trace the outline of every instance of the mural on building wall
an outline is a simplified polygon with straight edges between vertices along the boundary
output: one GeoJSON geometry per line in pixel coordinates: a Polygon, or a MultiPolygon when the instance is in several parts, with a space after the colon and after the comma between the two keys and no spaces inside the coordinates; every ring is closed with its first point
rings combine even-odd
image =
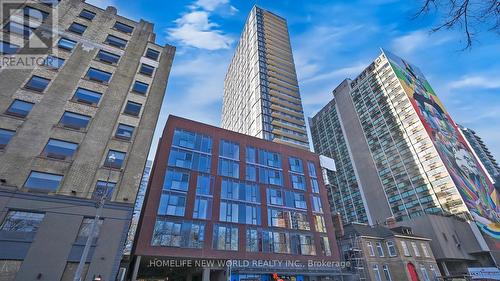
{"type": "Polygon", "coordinates": [[[391,53],[384,50],[384,53],[389,60],[391,65],[424,125],[454,182],[458,189],[471,214],[477,223],[479,228],[492,237],[500,240],[500,229],[499,196],[494,187],[485,174],[464,138],[459,132],[458,128],[449,115],[421,71],[416,67],[391,53]]]}

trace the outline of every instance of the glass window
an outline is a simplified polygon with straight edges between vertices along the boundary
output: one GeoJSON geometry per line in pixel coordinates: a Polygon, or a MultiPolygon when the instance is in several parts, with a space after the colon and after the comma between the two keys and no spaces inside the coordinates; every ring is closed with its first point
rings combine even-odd
{"type": "Polygon", "coordinates": [[[256,166],[248,164],[246,166],[246,180],[251,181],[256,181],[256,176],[257,178],[256,171],[256,166]]]}
{"type": "Polygon", "coordinates": [[[72,100],[81,103],[97,106],[102,96],[102,94],[97,92],[82,88],[77,88],[72,100]]]}
{"type": "Polygon", "coordinates": [[[421,243],[422,250],[424,254],[425,257],[430,257],[430,254],[427,247],[424,243],[421,243]]]}
{"type": "Polygon", "coordinates": [[[208,136],[202,134],[196,133],[181,129],[175,129],[173,139],[173,145],[177,146],[207,153],[211,153],[212,145],[212,138],[208,136]]]}
{"type": "Polygon", "coordinates": [[[377,251],[379,256],[379,257],[383,257],[385,256],[384,253],[383,249],[382,244],[381,242],[376,242],[377,251]]]}
{"type": "Polygon", "coordinates": [[[290,253],[290,237],[289,233],[267,231],[263,231],[263,252],[286,253],[284,254],[290,253]]]}
{"type": "Polygon", "coordinates": [[[378,265],[377,264],[373,264],[372,267],[375,277],[375,281],[382,281],[378,265]]]}
{"type": "Polygon", "coordinates": [[[393,257],[397,255],[396,249],[393,241],[387,241],[386,243],[389,255],[389,256],[393,257]]]}
{"type": "Polygon", "coordinates": [[[195,200],[195,204],[193,214],[193,218],[200,219],[209,219],[211,218],[212,208],[212,199],[210,198],[205,197],[197,196],[195,200]]]}
{"type": "Polygon", "coordinates": [[[4,129],[0,129],[0,149],[4,149],[10,141],[13,136],[14,136],[15,132],[15,131],[4,129]]]}
{"type": "Polygon", "coordinates": [[[401,245],[403,249],[403,252],[405,256],[410,256],[409,248],[408,247],[406,242],[405,241],[401,241],[401,245]]]}
{"type": "Polygon", "coordinates": [[[328,238],[329,237],[323,236],[321,237],[320,238],[320,244],[323,255],[327,256],[331,256],[331,251],[328,238]]]}
{"type": "Polygon", "coordinates": [[[205,232],[205,224],[200,222],[192,222],[190,221],[176,222],[160,219],[156,221],[154,229],[152,243],[153,246],[181,247],[188,248],[203,248],[205,232]]]}
{"type": "Polygon", "coordinates": [[[221,189],[221,198],[224,199],[237,200],[255,203],[259,203],[260,199],[259,186],[255,184],[250,183],[246,183],[242,181],[235,180],[226,178],[222,178],[221,189]]]}
{"type": "Polygon", "coordinates": [[[152,76],[154,71],[154,67],[146,64],[142,63],[140,68],[139,73],[149,76],[152,76]]]}
{"type": "Polygon", "coordinates": [[[116,21],[113,27],[113,28],[124,33],[130,34],[132,33],[134,28],[132,26],[116,21]]]}
{"type": "Polygon", "coordinates": [[[319,193],[319,185],[317,179],[313,178],[311,178],[311,182],[312,192],[315,193],[319,193]]]}
{"type": "Polygon", "coordinates": [[[252,147],[246,147],[246,162],[251,163],[256,163],[256,149],[252,147]]]}
{"type": "Polygon", "coordinates": [[[95,13],[85,9],[80,12],[79,17],[84,18],[91,21],[95,17],[96,13],[95,13]]]}
{"type": "Polygon", "coordinates": [[[40,213],[21,211],[8,211],[8,212],[3,222],[0,227],[0,230],[5,231],[14,232],[18,232],[35,233],[38,229],[44,217],[44,213],[40,213]]]}
{"type": "Polygon", "coordinates": [[[301,175],[295,174],[290,174],[290,178],[292,186],[295,189],[304,190],[304,191],[306,190],[305,177],[301,175]]]}
{"type": "Polygon", "coordinates": [[[52,69],[60,69],[66,60],[50,55],[45,59],[45,66],[52,69]]]}
{"type": "Polygon", "coordinates": [[[316,170],[316,168],[314,162],[310,161],[307,162],[308,166],[309,175],[312,177],[317,177],[316,170]]]}
{"type": "Polygon", "coordinates": [[[278,153],[259,149],[259,162],[260,164],[276,168],[280,168],[282,167],[281,160],[281,155],[278,153]]]}
{"type": "Polygon", "coordinates": [[[411,242],[411,245],[414,251],[416,257],[420,257],[420,252],[416,243],[415,242],[411,242]]]}
{"type": "Polygon", "coordinates": [[[440,276],[440,274],[433,265],[429,265],[430,269],[431,270],[433,279],[431,279],[437,281],[439,276],[440,276]]]}
{"type": "Polygon", "coordinates": [[[268,200],[267,204],[278,205],[282,206],[284,202],[283,201],[283,191],[275,189],[272,189],[268,188],[267,190],[268,200]]]}
{"type": "Polygon", "coordinates": [[[374,256],[375,256],[374,248],[372,244],[373,243],[369,241],[368,243],[367,241],[367,246],[369,251],[369,255],[373,257],[374,256]]]}
{"type": "Polygon", "coordinates": [[[75,47],[77,43],[76,41],[65,38],[61,38],[58,42],[58,47],[62,49],[70,51],[75,47]]]}
{"type": "Polygon", "coordinates": [[[17,35],[23,36],[24,40],[25,39],[29,38],[33,30],[31,27],[17,23],[18,22],[9,22],[4,26],[4,30],[10,33],[19,34],[17,35]]]}
{"type": "Polygon", "coordinates": [[[144,94],[146,94],[148,90],[149,85],[145,83],[139,81],[135,81],[133,85],[133,86],[132,90],[137,93],[144,94]]]}
{"type": "Polygon", "coordinates": [[[260,233],[257,229],[247,229],[246,238],[246,251],[249,252],[258,252],[262,251],[262,241],[260,233]]]}
{"type": "Polygon", "coordinates": [[[316,252],[314,244],[314,240],[312,236],[308,235],[296,234],[292,234],[292,240],[291,238],[292,248],[292,253],[296,254],[307,255],[316,255],[316,252]],[[296,245],[298,241],[299,247],[296,246],[296,245]],[[300,249],[300,252],[296,250],[300,249]]]}
{"type": "Polygon", "coordinates": [[[74,22],[73,22],[68,29],[70,31],[77,34],[82,35],[85,31],[87,27],[87,26],[74,22]]]}
{"type": "Polygon", "coordinates": [[[15,99],[9,107],[6,112],[7,114],[23,118],[27,116],[31,110],[34,105],[34,103],[24,101],[15,99]]]}
{"type": "Polygon", "coordinates": [[[392,279],[388,265],[383,265],[384,276],[385,276],[386,281],[392,281],[392,279]]]}
{"type": "Polygon", "coordinates": [[[42,153],[43,156],[56,159],[65,160],[71,160],[73,157],[76,150],[79,144],[53,139],[49,139],[49,140],[44,149],[42,153]]]}
{"type": "Polygon", "coordinates": [[[160,199],[160,204],[158,210],[158,215],[184,216],[185,212],[186,204],[186,195],[177,193],[169,192],[163,192],[160,199]]]}
{"type": "Polygon", "coordinates": [[[104,163],[104,166],[109,168],[120,169],[123,165],[125,158],[126,154],[127,153],[114,150],[109,150],[104,163]]]}
{"type": "Polygon", "coordinates": [[[127,40],[111,35],[108,35],[105,41],[105,43],[106,43],[113,46],[123,49],[126,47],[127,41],[127,40]]]}
{"type": "Polygon", "coordinates": [[[430,279],[427,271],[424,265],[421,265],[420,268],[422,273],[423,279],[425,281],[430,281],[430,279]]]}
{"type": "Polygon", "coordinates": [[[131,140],[134,131],[134,127],[132,126],[120,123],[117,128],[115,135],[116,138],[118,138],[126,140],[131,140]]]}
{"type": "Polygon", "coordinates": [[[185,149],[172,148],[170,151],[168,165],[171,166],[184,168],[188,169],[192,169],[200,172],[209,173],[210,171],[211,158],[210,155],[201,154],[201,153],[184,150],[185,149]]]}
{"type": "Polygon", "coordinates": [[[322,207],[321,200],[319,196],[312,195],[312,201],[313,211],[316,212],[323,213],[322,207]]]}
{"type": "Polygon", "coordinates": [[[239,178],[239,163],[236,161],[231,160],[222,158],[219,158],[219,175],[236,178],[239,178]]]}
{"type": "Polygon", "coordinates": [[[19,50],[19,46],[18,45],[3,41],[0,41],[0,55],[7,55],[14,54],[19,50]]]}
{"type": "Polygon", "coordinates": [[[85,77],[90,80],[102,83],[108,83],[112,75],[111,73],[97,69],[93,68],[89,68],[89,69],[87,72],[85,77]]]}
{"type": "Polygon", "coordinates": [[[182,237],[181,226],[182,228],[182,223],[178,222],[167,221],[161,220],[157,220],[155,225],[152,242],[152,245],[158,246],[181,247],[182,237]]]}
{"type": "Polygon", "coordinates": [[[23,15],[32,19],[35,19],[41,22],[43,22],[49,15],[50,14],[46,12],[29,6],[25,6],[23,9],[23,15]]]}
{"type": "MultiPolygon", "coordinates": [[[[91,233],[92,224],[94,223],[94,218],[84,218],[80,227],[77,237],[77,239],[83,239],[89,237],[91,233]]],[[[103,219],[99,219],[94,230],[93,237],[95,241],[99,235],[103,222],[103,219]]]]}
{"type": "Polygon", "coordinates": [[[259,182],[265,184],[269,184],[281,186],[283,185],[283,176],[282,171],[269,168],[262,167],[258,167],[259,175],[259,182]]]}
{"type": "Polygon", "coordinates": [[[150,48],[148,48],[146,52],[146,57],[156,61],[158,60],[160,53],[159,51],[154,50],[150,48]]]}
{"type": "Polygon", "coordinates": [[[63,177],[62,175],[53,174],[35,171],[31,171],[30,175],[24,185],[24,186],[30,190],[52,192],[57,190],[63,177]]]}
{"type": "Polygon", "coordinates": [[[303,173],[303,167],[302,160],[299,159],[294,157],[289,157],[289,167],[290,171],[299,173],[303,173]]]}
{"type": "Polygon", "coordinates": [[[228,158],[235,160],[239,160],[239,144],[237,143],[225,140],[221,140],[220,142],[219,149],[219,155],[228,158]]]}
{"type": "Polygon", "coordinates": [[[261,221],[260,205],[247,204],[222,200],[220,204],[220,210],[219,219],[220,221],[238,223],[248,224],[255,225],[260,225],[261,221]]]}
{"type": "Polygon", "coordinates": [[[141,104],[130,101],[127,101],[127,103],[124,110],[124,113],[127,114],[135,116],[137,116],[141,113],[140,112],[142,106],[141,104]]]}
{"type": "MultiPolygon", "coordinates": [[[[302,193],[293,193],[294,199],[294,203],[293,207],[303,209],[307,209],[305,198],[305,195],[302,193]]],[[[287,205],[289,205],[288,203],[287,205]]]]}
{"type": "Polygon", "coordinates": [[[325,218],[321,215],[314,215],[314,218],[315,228],[317,232],[321,232],[326,233],[326,227],[324,219],[325,218]]]}
{"type": "Polygon", "coordinates": [[[98,180],[96,184],[92,197],[93,200],[98,200],[104,197],[105,195],[106,200],[111,200],[113,192],[116,186],[116,183],[112,182],[102,181],[98,180]]]}
{"type": "Polygon", "coordinates": [[[214,225],[213,244],[213,248],[219,250],[225,250],[238,251],[238,228],[236,227],[220,225],[214,225]]]}
{"type": "Polygon", "coordinates": [[[172,168],[168,168],[166,173],[165,174],[164,182],[162,188],[165,190],[175,190],[187,192],[189,185],[190,174],[186,171],[176,169],[172,168]]]}
{"type": "Polygon", "coordinates": [[[196,192],[197,195],[212,195],[213,191],[213,186],[214,182],[213,177],[208,174],[199,173],[197,177],[197,181],[196,192]]]}
{"type": "Polygon", "coordinates": [[[87,126],[89,122],[91,117],[89,116],[79,114],[66,111],[63,115],[59,123],[63,126],[69,128],[78,130],[85,129],[87,126]]]}
{"type": "Polygon", "coordinates": [[[50,81],[50,79],[48,79],[33,75],[30,79],[25,85],[25,88],[39,92],[43,92],[49,83],[50,81]]]}
{"type": "Polygon", "coordinates": [[[117,64],[120,58],[120,56],[112,53],[101,50],[98,51],[97,57],[100,61],[111,64],[117,64]]]}

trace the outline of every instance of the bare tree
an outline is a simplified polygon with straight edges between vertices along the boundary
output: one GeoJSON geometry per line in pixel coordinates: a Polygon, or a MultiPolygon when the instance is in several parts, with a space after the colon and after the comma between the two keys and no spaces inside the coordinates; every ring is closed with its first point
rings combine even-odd
{"type": "Polygon", "coordinates": [[[420,9],[416,14],[415,18],[427,15],[430,12],[434,11],[444,16],[440,23],[431,29],[434,32],[444,29],[448,29],[457,28],[463,31],[466,39],[466,45],[464,49],[468,49],[472,46],[475,35],[479,32],[485,30],[500,34],[500,0],[424,0],[420,9]]]}

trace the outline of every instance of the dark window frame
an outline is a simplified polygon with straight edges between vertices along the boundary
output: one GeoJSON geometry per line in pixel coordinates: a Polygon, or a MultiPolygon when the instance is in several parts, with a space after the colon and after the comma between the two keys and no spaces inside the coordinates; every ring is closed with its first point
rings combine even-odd
{"type": "Polygon", "coordinates": [[[89,26],[76,22],[72,22],[70,26],[68,27],[68,31],[74,33],[74,34],[83,35],[87,29],[88,27],[89,26]],[[83,31],[81,31],[75,27],[82,27],[84,28],[83,31]]]}
{"type": "Polygon", "coordinates": [[[11,103],[7,109],[5,113],[8,115],[14,116],[19,118],[23,118],[23,119],[27,117],[31,111],[35,103],[23,100],[18,99],[14,99],[11,103]],[[31,104],[31,108],[30,109],[27,113],[26,115],[17,114],[17,113],[9,111],[14,104],[17,102],[25,103],[27,104],[31,104]]]}
{"type": "Polygon", "coordinates": [[[122,33],[130,35],[132,34],[135,28],[134,27],[119,21],[116,21],[112,28],[114,30],[116,30],[122,33]],[[130,32],[124,31],[123,29],[117,28],[117,24],[119,27],[120,25],[126,28],[130,28],[131,29],[130,32]]]}
{"type": "Polygon", "coordinates": [[[75,91],[71,100],[78,103],[85,104],[93,106],[98,106],[102,98],[103,94],[99,92],[87,89],[82,87],[78,87],[75,91]],[[89,102],[88,102],[81,98],[78,98],[77,95],[79,92],[79,90],[81,90],[89,92],[100,95],[98,100],[97,103],[89,102]]]}
{"type": "Polygon", "coordinates": [[[65,128],[73,130],[81,131],[85,131],[88,127],[92,119],[92,117],[90,116],[74,112],[69,111],[65,111],[62,115],[58,123],[59,126],[65,128]],[[88,117],[87,123],[85,127],[75,128],[77,127],[67,125],[62,122],[64,117],[66,113],[78,115],[79,116],[88,117]]]}
{"type": "Polygon", "coordinates": [[[32,75],[29,79],[24,85],[23,88],[26,89],[40,93],[43,93],[47,88],[51,81],[52,80],[41,76],[36,75],[32,75]],[[46,82],[45,86],[42,88],[38,88],[30,84],[33,80],[34,79],[38,79],[39,77],[40,81],[46,82]]]}
{"type": "Polygon", "coordinates": [[[142,107],[143,105],[137,102],[131,101],[129,100],[128,99],[124,108],[123,113],[127,115],[132,116],[138,117],[140,114],[142,110],[142,107]],[[138,110],[137,114],[131,113],[131,111],[127,111],[127,108],[129,104],[135,105],[139,105],[139,112],[138,110]]]}
{"type": "Polygon", "coordinates": [[[91,21],[95,18],[96,14],[96,13],[86,9],[82,9],[77,17],[82,18],[86,20],[91,21]],[[86,13],[91,15],[93,16],[88,17],[83,15],[86,13]]]}

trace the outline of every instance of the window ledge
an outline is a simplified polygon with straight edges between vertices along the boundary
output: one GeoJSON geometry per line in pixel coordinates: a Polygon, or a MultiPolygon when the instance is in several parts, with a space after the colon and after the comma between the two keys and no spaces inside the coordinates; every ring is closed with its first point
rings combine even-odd
{"type": "Polygon", "coordinates": [[[96,109],[100,107],[97,105],[81,102],[77,101],[73,99],[71,99],[67,101],[69,101],[69,102],[77,104],[86,106],[94,108],[96,108],[96,109]]]}
{"type": "Polygon", "coordinates": [[[87,77],[82,77],[81,80],[83,80],[87,81],[101,85],[108,86],[109,84],[109,82],[102,82],[95,80],[93,80],[87,77]]]}
{"type": "Polygon", "coordinates": [[[87,129],[83,130],[75,129],[71,128],[58,124],[54,125],[55,128],[58,128],[71,131],[78,132],[85,134],[87,133],[87,129]]]}
{"type": "Polygon", "coordinates": [[[25,87],[20,88],[25,91],[37,94],[42,95],[44,94],[45,90],[43,91],[39,91],[26,87],[25,87]]]}
{"type": "Polygon", "coordinates": [[[36,158],[41,159],[55,161],[63,163],[67,163],[69,164],[73,162],[73,159],[69,160],[65,160],[61,159],[53,158],[42,155],[38,155],[37,157],[36,155],[36,158]]]}

